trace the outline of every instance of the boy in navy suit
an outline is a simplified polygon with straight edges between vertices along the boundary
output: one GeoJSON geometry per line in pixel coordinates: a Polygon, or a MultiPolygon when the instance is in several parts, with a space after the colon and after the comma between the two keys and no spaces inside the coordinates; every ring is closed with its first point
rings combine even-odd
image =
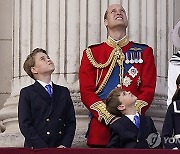
{"type": "Polygon", "coordinates": [[[45,50],[39,48],[35,48],[32,52],[27,58],[24,63],[24,69],[29,76],[35,80],[35,83],[27,87],[21,89],[19,101],[18,110],[19,126],[22,133],[25,138],[24,147],[37,149],[38,148],[66,147],[71,147],[72,142],[74,137],[76,127],[76,123],[74,107],[70,95],[68,88],[54,84],[51,80],[51,75],[55,68],[54,64],[50,58],[45,50]]]}
{"type": "Polygon", "coordinates": [[[118,117],[122,117],[110,124],[110,130],[111,136],[109,142],[107,146],[109,148],[155,148],[159,146],[161,141],[153,122],[151,118],[147,116],[143,116],[136,112],[135,103],[137,99],[138,98],[131,93],[126,91],[125,91],[120,88],[115,88],[117,89],[112,90],[110,94],[108,96],[106,100],[106,109],[112,114],[118,117]]]}

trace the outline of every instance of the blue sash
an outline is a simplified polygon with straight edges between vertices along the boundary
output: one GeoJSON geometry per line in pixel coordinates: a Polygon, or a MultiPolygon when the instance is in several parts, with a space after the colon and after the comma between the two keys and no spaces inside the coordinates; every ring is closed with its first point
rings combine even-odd
{"type": "MultiPolygon", "coordinates": [[[[102,91],[97,95],[103,100],[105,100],[110,92],[120,83],[120,79],[119,75],[120,73],[120,69],[119,65],[116,65],[107,83],[102,91]]],[[[127,54],[130,55],[130,52],[137,52],[133,50],[131,49],[133,48],[140,48],[143,50],[138,50],[138,52],[143,52],[144,50],[147,46],[148,45],[134,43],[125,53],[129,53],[127,54]]],[[[124,76],[133,65],[134,64],[126,64],[124,61],[124,76]]]]}

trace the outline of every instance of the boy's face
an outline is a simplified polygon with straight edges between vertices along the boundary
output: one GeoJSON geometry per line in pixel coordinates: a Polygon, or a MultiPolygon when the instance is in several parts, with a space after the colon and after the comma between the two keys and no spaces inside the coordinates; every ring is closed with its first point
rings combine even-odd
{"type": "Polygon", "coordinates": [[[125,91],[121,92],[121,93],[119,97],[119,99],[123,106],[124,104],[125,108],[127,106],[135,105],[135,103],[137,99],[137,97],[130,92],[129,91],[127,92],[128,91],[125,91]]]}
{"type": "Polygon", "coordinates": [[[35,74],[45,74],[43,75],[47,74],[51,74],[55,69],[54,63],[52,61],[49,57],[49,56],[42,52],[37,53],[34,57],[35,59],[35,66],[31,68],[32,73],[35,74]]]}

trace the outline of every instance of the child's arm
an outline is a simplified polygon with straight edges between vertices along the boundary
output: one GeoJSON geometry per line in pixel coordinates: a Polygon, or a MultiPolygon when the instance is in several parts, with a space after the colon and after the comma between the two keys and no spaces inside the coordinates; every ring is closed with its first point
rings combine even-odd
{"type": "Polygon", "coordinates": [[[173,103],[171,103],[168,108],[165,118],[162,130],[162,140],[165,147],[165,148],[170,149],[174,149],[172,148],[176,147],[176,144],[169,141],[171,140],[168,139],[172,139],[174,132],[173,134],[174,127],[174,123],[173,125],[174,119],[174,115],[173,117],[174,109],[173,103]]]}
{"type": "Polygon", "coordinates": [[[65,130],[62,141],[61,140],[61,145],[59,146],[71,147],[72,142],[74,137],[76,127],[76,123],[75,112],[72,100],[70,96],[70,93],[68,89],[67,90],[67,103],[68,103],[67,107],[68,105],[67,109],[65,117],[66,116],[65,126],[65,130]]]}
{"type": "Polygon", "coordinates": [[[113,128],[113,124],[111,124],[109,125],[110,131],[111,136],[107,146],[107,148],[121,148],[120,145],[121,145],[120,141],[121,142],[119,135],[115,128],[113,128]]]}
{"type": "Polygon", "coordinates": [[[27,88],[26,90],[25,88],[21,90],[20,95],[18,109],[19,129],[20,127],[21,132],[25,138],[25,139],[29,141],[30,146],[33,148],[44,148],[49,146],[44,142],[44,141],[38,134],[34,128],[32,124],[32,120],[30,100],[29,94],[27,92],[27,88]]]}

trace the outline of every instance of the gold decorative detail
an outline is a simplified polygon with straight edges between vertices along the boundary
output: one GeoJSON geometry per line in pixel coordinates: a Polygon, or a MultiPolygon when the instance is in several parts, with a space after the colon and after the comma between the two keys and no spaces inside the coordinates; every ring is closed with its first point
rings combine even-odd
{"type": "Polygon", "coordinates": [[[106,125],[108,125],[115,116],[109,113],[106,109],[106,104],[101,101],[97,102],[91,105],[90,108],[91,109],[97,111],[99,116],[98,115],[98,119],[101,123],[102,119],[104,119],[106,125]]]}
{"type": "Polygon", "coordinates": [[[109,58],[108,58],[107,62],[103,64],[99,63],[97,63],[93,56],[92,52],[90,48],[87,48],[86,51],[87,56],[91,64],[96,68],[102,69],[103,68],[107,67],[111,62],[113,58],[115,50],[112,51],[109,58]]]}
{"type": "Polygon", "coordinates": [[[111,40],[113,39],[109,36],[106,42],[110,47],[115,48],[118,44],[119,47],[123,47],[127,45],[129,43],[129,39],[127,35],[125,37],[117,43],[113,40],[111,40]]]}
{"type": "Polygon", "coordinates": [[[142,49],[143,48],[132,47],[134,48],[130,48],[129,50],[136,51],[141,51],[142,49]]]}
{"type": "Polygon", "coordinates": [[[113,60],[109,69],[108,68],[108,72],[107,72],[105,77],[101,84],[98,88],[98,91],[97,89],[96,94],[100,93],[103,89],[107,83],[109,79],[110,75],[111,75],[113,70],[116,65],[117,58],[116,55],[113,59],[113,60]]]}
{"type": "MultiPolygon", "coordinates": [[[[110,46],[114,48],[111,53],[108,59],[104,64],[98,63],[97,62],[94,58],[94,57],[90,48],[87,48],[86,51],[87,57],[92,65],[96,68],[98,69],[102,69],[110,65],[110,68],[109,68],[107,73],[101,84],[98,88],[96,92],[96,94],[100,93],[103,89],[107,83],[113,70],[116,65],[116,62],[120,67],[120,82],[121,88],[123,84],[124,68],[123,63],[124,65],[125,56],[121,48],[129,43],[129,40],[127,36],[118,43],[114,42],[109,36],[106,43],[110,46]]],[[[100,79],[98,76],[98,71],[97,69],[96,83],[96,87],[98,83],[99,83],[100,79]]],[[[100,76],[101,77],[102,75],[102,71],[100,76]]]]}
{"type": "Polygon", "coordinates": [[[136,109],[141,115],[141,109],[144,107],[148,105],[148,103],[142,100],[137,100],[135,104],[136,109]]]}
{"type": "Polygon", "coordinates": [[[97,69],[96,82],[96,87],[100,81],[101,77],[102,77],[103,69],[101,69],[100,77],[99,74],[99,69],[97,69]]]}
{"type": "Polygon", "coordinates": [[[120,75],[119,73],[120,81],[119,79],[120,82],[121,88],[123,84],[124,72],[124,68],[123,63],[124,65],[125,56],[122,50],[119,46],[116,46],[118,54],[120,54],[116,57],[118,57],[117,62],[120,68],[120,75]]]}

